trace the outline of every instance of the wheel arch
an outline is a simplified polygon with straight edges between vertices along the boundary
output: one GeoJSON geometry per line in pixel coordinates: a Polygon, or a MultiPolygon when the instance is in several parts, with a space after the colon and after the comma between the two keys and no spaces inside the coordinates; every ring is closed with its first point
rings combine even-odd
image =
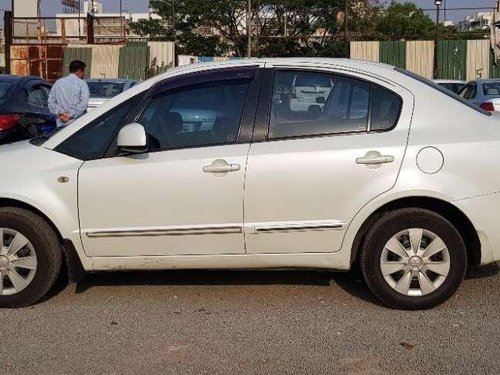
{"type": "Polygon", "coordinates": [[[53,220],[41,211],[41,210],[30,204],[17,199],[7,198],[0,198],[0,207],[14,207],[24,209],[34,213],[42,218],[51,227],[58,238],[63,254],[67,268],[68,276],[70,282],[79,282],[85,275],[85,270],[81,260],[71,240],[65,238],[55,224],[53,220]]]}
{"type": "Polygon", "coordinates": [[[359,250],[365,236],[376,220],[386,213],[401,208],[418,208],[430,210],[442,216],[449,221],[459,232],[465,244],[467,251],[469,267],[476,267],[480,265],[482,253],[481,244],[478,234],[474,226],[468,217],[458,208],[452,204],[444,200],[438,198],[423,196],[414,196],[396,199],[384,204],[376,210],[363,222],[354,239],[351,251],[351,264],[357,261],[359,254],[359,250]]]}
{"type": "Polygon", "coordinates": [[[32,212],[36,214],[45,220],[52,228],[56,234],[60,242],[62,243],[63,237],[61,232],[50,218],[40,210],[32,205],[22,201],[16,199],[6,198],[0,198],[0,207],[15,207],[25,209],[32,212]]]}

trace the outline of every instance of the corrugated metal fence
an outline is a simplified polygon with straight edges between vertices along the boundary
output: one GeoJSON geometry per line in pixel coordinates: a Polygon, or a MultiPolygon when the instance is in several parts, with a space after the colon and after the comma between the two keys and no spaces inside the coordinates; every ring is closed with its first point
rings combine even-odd
{"type": "Polygon", "coordinates": [[[138,79],[145,79],[146,71],[149,61],[149,48],[147,43],[143,42],[133,42],[135,43],[130,43],[120,49],[119,54],[118,76],[121,78],[138,79]]]}
{"type": "MultiPolygon", "coordinates": [[[[58,72],[54,72],[48,79],[56,79],[69,73],[69,63],[74,60],[82,60],[87,66],[86,73],[89,78],[120,78],[145,79],[148,75],[148,69],[153,67],[155,72],[160,72],[175,65],[175,45],[171,42],[143,42],[141,43],[130,43],[125,46],[111,45],[69,45],[65,47],[59,47],[61,63],[58,72]]],[[[12,74],[20,75],[39,74],[37,70],[30,66],[30,57],[34,60],[36,46],[25,47],[21,46],[11,47],[12,55],[12,74]]],[[[48,70],[54,70],[52,66],[48,70]]],[[[49,51],[53,55],[53,51],[49,51]]]]}
{"type": "MultiPolygon", "coordinates": [[[[441,40],[438,45],[437,66],[438,79],[451,79],[468,80],[479,78],[500,77],[500,68],[493,64],[492,53],[488,40],[441,40]]],[[[360,41],[351,43],[350,50],[350,57],[354,59],[368,60],[386,63],[407,69],[432,80],[433,76],[435,48],[434,41],[396,41],[370,42],[360,41]]]]}

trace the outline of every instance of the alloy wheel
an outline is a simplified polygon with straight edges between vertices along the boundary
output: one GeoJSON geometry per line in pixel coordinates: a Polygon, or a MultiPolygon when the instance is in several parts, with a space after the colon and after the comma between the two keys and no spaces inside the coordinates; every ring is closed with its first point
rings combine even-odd
{"type": "Polygon", "coordinates": [[[385,280],[391,288],[401,294],[414,297],[423,296],[431,293],[438,289],[446,279],[450,271],[450,256],[449,251],[446,245],[440,237],[431,231],[418,228],[412,228],[400,232],[393,236],[386,244],[381,254],[380,263],[381,272],[385,280]]]}
{"type": "Polygon", "coordinates": [[[30,241],[21,233],[15,230],[7,228],[0,228],[0,296],[5,296],[17,294],[26,288],[32,281],[36,273],[37,267],[37,258],[35,250],[30,241]]]}

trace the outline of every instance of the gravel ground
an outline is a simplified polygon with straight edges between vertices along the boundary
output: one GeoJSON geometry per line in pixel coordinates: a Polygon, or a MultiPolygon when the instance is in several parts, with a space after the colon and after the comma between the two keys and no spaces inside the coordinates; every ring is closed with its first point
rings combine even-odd
{"type": "Polygon", "coordinates": [[[0,374],[11,374],[327,374],[500,374],[500,275],[495,264],[470,274],[453,300],[433,310],[418,312],[395,311],[379,305],[355,273],[347,274],[309,271],[225,272],[176,271],[147,273],[112,273],[89,275],[79,286],[61,284],[48,300],[29,308],[17,310],[0,310],[0,374]]]}

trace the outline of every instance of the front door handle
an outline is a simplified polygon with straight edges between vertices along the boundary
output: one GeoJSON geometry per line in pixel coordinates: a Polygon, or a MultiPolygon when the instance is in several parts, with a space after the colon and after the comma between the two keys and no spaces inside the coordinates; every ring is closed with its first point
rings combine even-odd
{"type": "Polygon", "coordinates": [[[228,164],[225,160],[221,159],[217,159],[210,165],[204,166],[203,168],[203,172],[208,173],[224,173],[238,171],[242,168],[239,164],[228,164]]]}
{"type": "Polygon", "coordinates": [[[356,161],[357,164],[372,165],[377,165],[394,162],[394,156],[390,155],[381,155],[379,152],[375,151],[370,151],[363,157],[357,158],[356,161]]]}

